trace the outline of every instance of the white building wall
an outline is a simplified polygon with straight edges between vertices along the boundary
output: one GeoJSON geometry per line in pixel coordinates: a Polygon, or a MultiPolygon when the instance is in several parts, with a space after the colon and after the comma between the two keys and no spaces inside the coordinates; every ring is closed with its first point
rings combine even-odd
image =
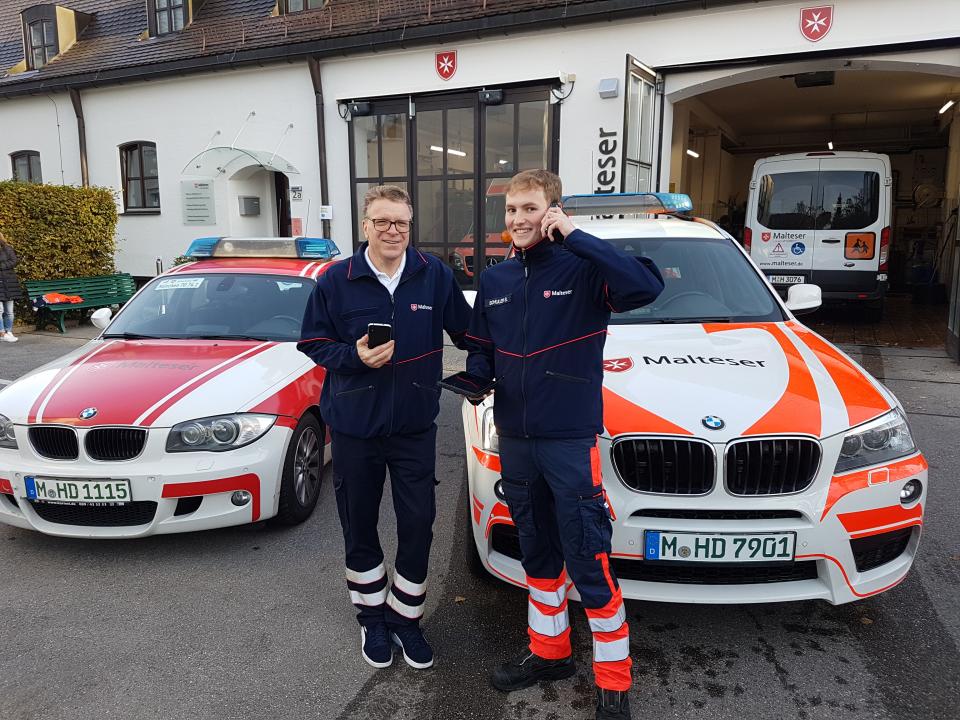
{"type": "Polygon", "coordinates": [[[27,150],[40,152],[42,178],[45,183],[63,185],[81,185],[81,180],[78,137],[76,116],[67,93],[33,96],[7,101],[0,100],[0,180],[12,179],[11,153],[27,150]]]}
{"type": "MultiPolygon", "coordinates": [[[[159,215],[124,214],[119,218],[117,261],[119,269],[138,275],[155,275],[158,256],[167,269],[195,237],[240,234],[276,235],[272,176],[262,172],[250,179],[232,180],[222,175],[214,180],[217,224],[209,226],[184,226],[180,196],[180,180],[192,177],[182,174],[187,163],[208,146],[229,146],[240,131],[237,147],[273,152],[283,137],[278,153],[301,172],[290,176],[291,185],[303,187],[303,200],[292,204],[292,216],[306,218],[308,205],[314,218],[307,224],[306,231],[319,235],[318,213],[320,190],[315,104],[311,81],[305,62],[115,86],[82,92],[87,129],[88,159],[91,184],[121,188],[119,145],[134,141],[156,142],[158,156],[161,211],[159,215]],[[259,195],[262,201],[260,218],[240,218],[237,195],[259,195]],[[257,114],[244,124],[251,110],[257,114]]],[[[124,210],[118,193],[118,211],[124,210]]]]}

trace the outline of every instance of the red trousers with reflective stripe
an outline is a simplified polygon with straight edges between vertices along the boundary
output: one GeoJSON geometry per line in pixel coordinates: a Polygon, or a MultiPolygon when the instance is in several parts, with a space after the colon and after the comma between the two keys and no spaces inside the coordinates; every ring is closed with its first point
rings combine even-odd
{"type": "Polygon", "coordinates": [[[565,589],[568,574],[578,589],[593,635],[595,681],[600,688],[625,691],[631,684],[631,660],[629,654],[629,635],[620,588],[609,566],[610,541],[612,533],[609,507],[602,487],[596,438],[556,439],[524,439],[503,436],[500,440],[503,485],[512,518],[517,527],[530,596],[528,611],[530,650],[543,658],[558,659],[571,655],[565,589]]]}

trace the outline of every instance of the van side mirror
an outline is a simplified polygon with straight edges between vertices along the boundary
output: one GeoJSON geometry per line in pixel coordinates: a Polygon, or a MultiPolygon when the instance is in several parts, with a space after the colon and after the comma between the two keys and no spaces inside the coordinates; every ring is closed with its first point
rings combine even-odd
{"type": "Polygon", "coordinates": [[[813,284],[796,284],[789,287],[787,295],[786,306],[794,315],[801,315],[810,313],[819,308],[822,304],[822,292],[820,286],[813,284]]]}
{"type": "Polygon", "coordinates": [[[108,307],[98,309],[91,314],[91,321],[94,326],[101,330],[106,328],[110,323],[112,316],[112,310],[108,307]]]}

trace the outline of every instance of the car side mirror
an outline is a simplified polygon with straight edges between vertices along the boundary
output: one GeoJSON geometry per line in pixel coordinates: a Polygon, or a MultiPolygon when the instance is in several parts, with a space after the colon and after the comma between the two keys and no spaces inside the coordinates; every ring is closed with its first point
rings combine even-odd
{"type": "Polygon", "coordinates": [[[105,329],[109,324],[112,318],[112,310],[108,307],[98,309],[92,313],[91,318],[92,324],[99,329],[105,329]]]}
{"type": "Polygon", "coordinates": [[[820,286],[813,284],[796,284],[789,287],[787,295],[786,306],[794,315],[801,315],[813,312],[822,305],[822,292],[820,286]]]}

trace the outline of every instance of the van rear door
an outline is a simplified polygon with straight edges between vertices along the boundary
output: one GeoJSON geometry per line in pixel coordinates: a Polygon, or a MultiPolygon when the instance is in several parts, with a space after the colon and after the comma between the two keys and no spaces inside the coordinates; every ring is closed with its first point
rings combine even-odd
{"type": "Polygon", "coordinates": [[[756,185],[751,195],[756,198],[755,208],[748,208],[747,224],[752,228],[751,256],[775,286],[785,289],[790,285],[809,281],[813,266],[819,158],[758,162],[753,180],[756,185]]]}
{"type": "Polygon", "coordinates": [[[821,159],[818,194],[815,243],[811,281],[821,286],[823,292],[871,293],[876,291],[882,231],[885,223],[887,194],[884,190],[884,167],[877,159],[840,157],[821,159]]]}

